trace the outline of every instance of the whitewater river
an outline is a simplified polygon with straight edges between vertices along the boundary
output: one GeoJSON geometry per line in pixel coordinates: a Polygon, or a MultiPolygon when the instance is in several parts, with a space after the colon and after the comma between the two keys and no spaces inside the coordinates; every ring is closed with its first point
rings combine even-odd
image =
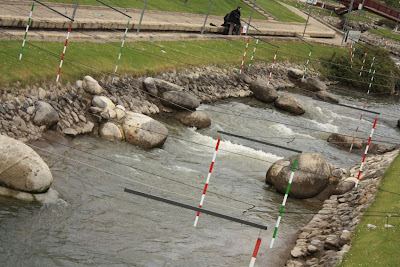
{"type": "MultiPolygon", "coordinates": [[[[49,142],[40,145],[60,156],[37,150],[51,168],[54,178],[52,188],[60,192],[61,200],[56,204],[33,204],[0,197],[0,266],[248,266],[257,238],[261,234],[262,241],[256,264],[260,266],[282,266],[290,243],[298,231],[312,216],[301,212],[318,212],[320,203],[288,198],[286,209],[300,214],[284,214],[273,249],[269,247],[283,196],[270,189],[264,188],[266,171],[273,162],[294,152],[222,135],[216,131],[224,131],[257,139],[306,152],[317,152],[322,154],[327,162],[343,167],[350,167],[362,159],[362,152],[353,153],[349,159],[346,149],[340,149],[327,143],[328,132],[342,132],[352,134],[356,128],[361,111],[316,101],[308,97],[295,95],[308,111],[302,116],[293,116],[250,98],[203,105],[199,108],[212,118],[212,125],[209,129],[197,130],[186,127],[168,118],[157,118],[169,128],[169,136],[163,148],[147,150],[136,147],[124,142],[111,142],[92,137],[83,136],[63,141],[68,145],[80,151],[49,142]],[[198,206],[218,138],[222,138],[203,208],[267,226],[268,230],[264,231],[201,213],[197,228],[193,227],[196,212],[162,203],[124,192],[124,188],[129,188],[192,205],[198,206]],[[252,204],[257,207],[243,214],[252,204]],[[261,209],[268,212],[254,212],[261,209]],[[280,121],[285,124],[270,121],[280,121]]],[[[369,101],[368,109],[384,113],[380,115],[374,139],[400,140],[400,133],[396,126],[400,113],[399,105],[369,101]]],[[[366,113],[360,129],[368,137],[376,115],[366,113]]],[[[362,107],[361,98],[341,95],[341,103],[362,107]]]]}

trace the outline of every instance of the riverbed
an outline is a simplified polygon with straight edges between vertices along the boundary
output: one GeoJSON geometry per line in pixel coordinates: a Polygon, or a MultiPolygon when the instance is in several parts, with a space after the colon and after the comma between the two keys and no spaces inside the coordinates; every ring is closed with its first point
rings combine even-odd
{"type": "MultiPolygon", "coordinates": [[[[184,126],[167,116],[154,117],[168,127],[169,137],[162,148],[148,150],[136,147],[124,142],[112,142],[89,136],[84,136],[63,140],[62,144],[45,141],[38,143],[44,150],[37,150],[50,167],[54,177],[52,188],[60,193],[61,199],[55,204],[34,204],[0,197],[0,266],[74,266],[78,265],[91,266],[245,266],[249,263],[258,237],[263,238],[255,265],[264,266],[283,266],[289,244],[301,227],[313,217],[310,213],[319,211],[320,205],[317,201],[288,199],[285,210],[299,212],[283,215],[273,250],[269,246],[283,197],[271,189],[265,188],[265,173],[273,162],[295,152],[217,133],[223,131],[306,152],[321,153],[327,162],[342,167],[351,167],[362,159],[363,151],[355,151],[349,158],[347,149],[341,149],[326,142],[330,132],[353,134],[358,124],[361,111],[318,101],[302,95],[294,94],[307,110],[304,116],[295,116],[276,110],[273,106],[261,103],[253,98],[234,99],[201,105],[199,109],[208,114],[213,122],[210,128],[198,130],[184,126]],[[221,141],[204,202],[203,208],[269,227],[264,231],[201,213],[197,228],[193,227],[196,212],[173,206],[124,192],[124,188],[128,188],[195,206],[199,205],[218,137],[221,141]]],[[[396,128],[400,107],[395,103],[368,100],[367,109],[382,113],[379,117],[374,138],[391,143],[399,143],[400,131],[396,128]]],[[[370,133],[376,114],[365,112],[358,135],[367,138],[370,133]]],[[[361,108],[365,99],[359,96],[339,94],[341,103],[361,108]]]]}

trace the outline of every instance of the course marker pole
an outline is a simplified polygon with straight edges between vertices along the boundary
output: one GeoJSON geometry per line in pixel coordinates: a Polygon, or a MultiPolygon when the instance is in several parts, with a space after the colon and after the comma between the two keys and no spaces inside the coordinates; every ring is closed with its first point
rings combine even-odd
{"type": "Polygon", "coordinates": [[[373,57],[372,61],[369,72],[368,71],[368,76],[371,72],[372,68],[374,64],[375,57],[373,57]]]}
{"type": "Polygon", "coordinates": [[[362,74],[362,70],[363,72],[365,62],[367,55],[368,51],[366,49],[366,52],[365,52],[363,60],[361,69],[360,70],[359,76],[363,75],[362,74]]]}
{"type": "Polygon", "coordinates": [[[127,34],[129,27],[130,22],[128,19],[128,21],[125,32],[121,46],[120,51],[117,62],[114,72],[112,80],[112,83],[114,83],[115,76],[117,71],[118,67],[122,52],[124,45],[124,44],[127,34]]]}
{"type": "Polygon", "coordinates": [[[20,52],[19,59],[20,60],[22,59],[22,55],[24,48],[24,46],[26,41],[27,35],[29,29],[32,16],[34,8],[34,1],[33,1],[30,13],[28,22],[26,28],[25,35],[23,40],[22,47],[20,52]]]}
{"type": "Polygon", "coordinates": [[[282,216],[283,211],[288,197],[288,195],[291,185],[294,175],[298,161],[297,157],[294,163],[291,175],[289,181],[288,185],[281,208],[280,212],[276,225],[274,232],[273,237],[270,244],[270,248],[272,248],[274,243],[275,239],[278,229],[282,216]]]}
{"type": "Polygon", "coordinates": [[[366,148],[364,154],[358,175],[357,180],[355,186],[356,188],[358,185],[361,174],[363,170],[363,166],[365,161],[366,155],[367,155],[370,144],[377,122],[377,118],[376,118],[372,129],[371,132],[366,148]]]}
{"type": "MultiPolygon", "coordinates": [[[[348,155],[349,157],[351,154],[352,150],[355,140],[356,137],[359,129],[360,123],[361,125],[361,119],[362,121],[364,111],[366,107],[367,102],[364,102],[364,104],[361,115],[360,116],[356,130],[353,136],[352,143],[349,150],[348,155]]],[[[370,82],[367,93],[368,95],[370,92],[370,91],[375,74],[376,70],[374,69],[370,82]]]]}
{"type": "Polygon", "coordinates": [[[271,80],[273,69],[275,65],[277,55],[278,51],[279,50],[276,50],[273,61],[269,75],[269,76],[267,84],[268,85],[270,84],[270,80],[271,80]]]}
{"type": "Polygon", "coordinates": [[[63,51],[62,57],[60,63],[58,72],[56,80],[58,83],[60,75],[62,66],[63,65],[63,61],[64,59],[67,46],[69,37],[71,31],[72,25],[72,23],[70,23],[66,39],[63,51]]]}
{"type": "Polygon", "coordinates": [[[249,36],[246,44],[245,50],[241,64],[239,72],[240,75],[242,72],[243,67],[245,59],[245,58],[249,44],[250,40],[250,38],[249,36]]]}
{"type": "Polygon", "coordinates": [[[304,70],[302,79],[304,79],[305,76],[307,71],[308,66],[312,52],[312,47],[311,47],[308,57],[307,62],[306,60],[305,70],[304,70]]]}
{"type": "Polygon", "coordinates": [[[256,42],[253,52],[253,54],[252,54],[249,66],[250,68],[253,62],[253,59],[257,48],[260,36],[258,36],[256,40],[256,42]]]}
{"type": "MultiPolygon", "coordinates": [[[[220,143],[220,139],[218,139],[217,143],[213,157],[209,171],[205,185],[201,199],[199,206],[199,209],[201,209],[204,201],[208,185],[211,175],[212,171],[215,161],[218,149],[220,143]]],[[[198,211],[195,219],[194,226],[195,227],[196,227],[199,219],[200,211],[198,211]]]]}
{"type": "Polygon", "coordinates": [[[351,52],[350,50],[351,62],[351,69],[352,67],[354,54],[353,53],[353,41],[351,41],[351,46],[350,44],[351,52]]]}
{"type": "Polygon", "coordinates": [[[251,261],[249,265],[249,267],[253,267],[255,263],[258,252],[262,239],[259,237],[258,237],[254,251],[252,256],[251,261]]]}

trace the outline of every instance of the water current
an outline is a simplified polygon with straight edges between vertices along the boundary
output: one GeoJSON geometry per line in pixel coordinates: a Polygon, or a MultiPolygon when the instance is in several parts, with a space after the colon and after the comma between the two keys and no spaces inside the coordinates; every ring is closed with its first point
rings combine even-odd
{"type": "MultiPolygon", "coordinates": [[[[303,213],[318,212],[319,203],[289,198],[285,210],[299,212],[295,214],[284,213],[273,249],[269,247],[283,196],[270,189],[264,188],[266,171],[273,162],[294,153],[290,151],[220,134],[216,131],[224,131],[307,152],[317,152],[322,154],[327,162],[343,167],[350,167],[361,160],[363,151],[358,151],[347,157],[347,149],[340,149],[326,142],[330,132],[337,132],[353,134],[358,123],[361,111],[317,101],[305,96],[294,94],[305,107],[306,115],[296,116],[276,110],[273,106],[261,103],[252,98],[228,100],[199,107],[212,118],[212,126],[207,129],[198,130],[186,127],[166,117],[157,117],[169,130],[169,137],[161,149],[142,149],[123,142],[112,142],[89,136],[82,136],[64,141],[69,146],[79,150],[48,142],[42,142],[41,146],[57,155],[37,150],[50,167],[54,177],[52,188],[58,191],[61,197],[57,204],[40,204],[28,203],[6,198],[0,198],[0,266],[248,266],[257,238],[261,235],[262,241],[256,264],[260,266],[283,266],[288,247],[298,231],[313,215],[303,213]],[[197,228],[193,227],[196,212],[173,206],[124,192],[125,187],[192,205],[198,206],[218,138],[222,139],[213,170],[203,208],[245,220],[269,226],[265,231],[201,213],[197,228]],[[257,207],[244,213],[253,205],[257,207]],[[253,212],[263,210],[273,212],[253,212]]],[[[380,112],[374,138],[399,144],[400,131],[396,128],[400,107],[394,103],[368,100],[368,109],[380,112]]],[[[368,137],[376,115],[366,112],[362,121],[359,135],[368,137]]],[[[361,107],[364,100],[360,97],[340,94],[341,103],[361,107]]]]}

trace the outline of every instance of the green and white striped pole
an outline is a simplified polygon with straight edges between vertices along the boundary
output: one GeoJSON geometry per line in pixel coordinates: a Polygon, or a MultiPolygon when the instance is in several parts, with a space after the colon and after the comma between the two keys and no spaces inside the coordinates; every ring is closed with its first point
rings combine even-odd
{"type": "Polygon", "coordinates": [[[27,34],[29,29],[32,16],[34,7],[34,3],[33,1],[29,17],[28,23],[27,23],[25,35],[23,40],[22,47],[20,53],[19,60],[23,59],[22,58],[22,54],[24,49],[25,41],[26,43],[27,34]]]}
{"type": "Polygon", "coordinates": [[[308,66],[312,52],[312,47],[311,47],[308,57],[307,62],[306,60],[305,70],[304,70],[302,79],[304,79],[307,71],[308,66]]]}
{"type": "Polygon", "coordinates": [[[113,84],[114,82],[115,77],[118,67],[122,52],[124,44],[127,34],[129,27],[130,22],[128,19],[128,21],[125,32],[121,46],[120,51],[117,62],[113,76],[112,81],[113,84]]]}
{"type": "Polygon", "coordinates": [[[298,161],[298,159],[296,159],[294,163],[291,175],[289,181],[288,185],[284,198],[281,208],[280,212],[276,225],[274,232],[273,237],[270,244],[270,248],[272,248],[274,243],[275,239],[277,233],[281,218],[282,218],[282,213],[284,209],[288,196],[288,195],[291,185],[294,175],[298,161]]]}
{"type": "Polygon", "coordinates": [[[252,54],[249,66],[250,68],[253,62],[254,57],[258,44],[260,36],[258,36],[256,42],[253,52],[253,54],[252,54]]]}

